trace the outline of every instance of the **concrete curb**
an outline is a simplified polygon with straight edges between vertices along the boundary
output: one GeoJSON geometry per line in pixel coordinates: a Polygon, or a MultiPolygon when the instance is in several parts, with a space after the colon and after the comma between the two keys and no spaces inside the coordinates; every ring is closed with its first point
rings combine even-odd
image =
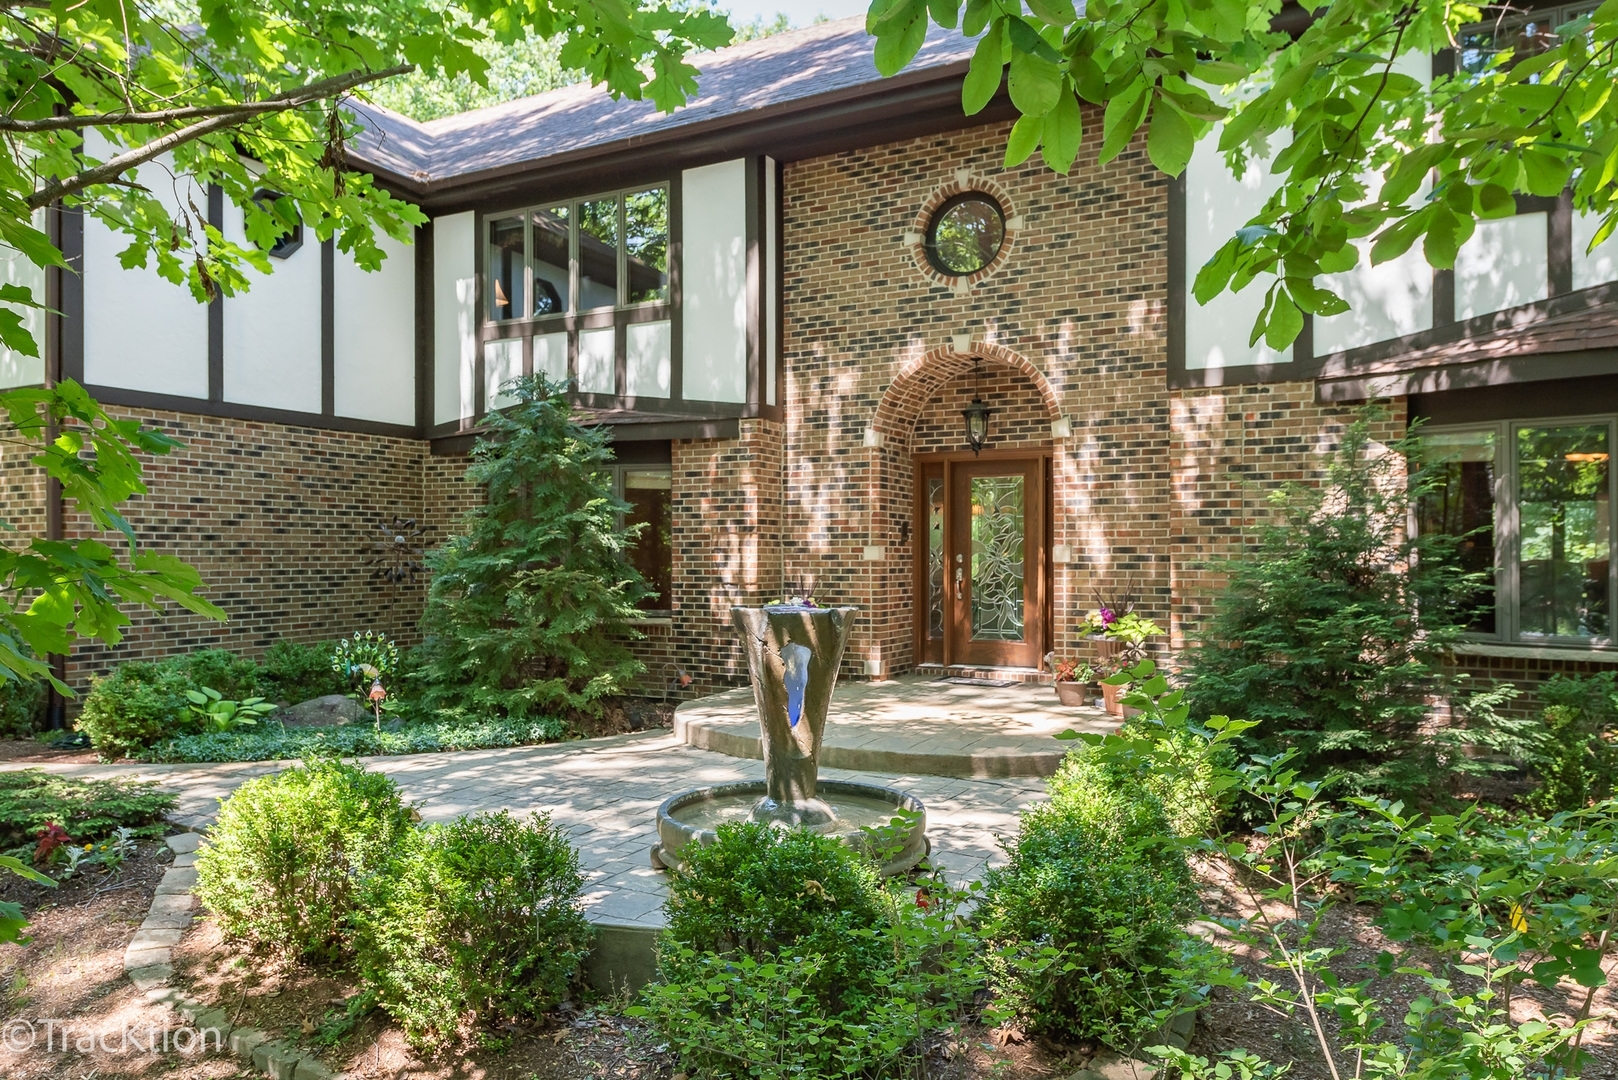
{"type": "Polygon", "coordinates": [[[193,921],[195,870],[200,835],[194,831],[167,837],[165,842],[175,854],[174,862],[161,879],[147,916],[128,945],[124,957],[124,971],[149,1002],[166,1005],[201,1034],[204,1047],[212,1040],[273,1080],[343,1080],[313,1056],[271,1039],[266,1033],[247,1027],[232,1028],[225,1012],[188,997],[171,985],[173,977],[172,951],[193,921]]]}

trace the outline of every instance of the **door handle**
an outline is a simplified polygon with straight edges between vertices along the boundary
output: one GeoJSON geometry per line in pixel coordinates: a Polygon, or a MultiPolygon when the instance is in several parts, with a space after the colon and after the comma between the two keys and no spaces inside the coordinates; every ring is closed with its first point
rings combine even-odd
{"type": "Polygon", "coordinates": [[[955,587],[955,597],[957,600],[961,598],[962,593],[963,575],[963,568],[958,565],[955,569],[954,581],[955,587]]]}

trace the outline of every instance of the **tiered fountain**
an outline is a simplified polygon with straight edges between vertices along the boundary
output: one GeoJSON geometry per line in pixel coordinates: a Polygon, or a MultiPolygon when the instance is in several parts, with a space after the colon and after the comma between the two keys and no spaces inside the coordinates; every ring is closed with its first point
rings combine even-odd
{"type": "Polygon", "coordinates": [[[657,821],[660,842],[651,852],[655,866],[679,868],[681,851],[689,842],[712,843],[719,825],[732,821],[752,820],[788,828],[805,828],[828,834],[859,850],[881,847],[883,875],[894,875],[915,866],[926,854],[925,809],[919,800],[899,790],[870,784],[818,780],[818,763],[828,709],[856,609],[787,604],[732,609],[732,620],[744,643],[761,729],[766,779],[691,790],[670,797],[658,808],[657,821]],[[887,826],[903,815],[904,828],[875,842],[868,828],[887,826]]]}

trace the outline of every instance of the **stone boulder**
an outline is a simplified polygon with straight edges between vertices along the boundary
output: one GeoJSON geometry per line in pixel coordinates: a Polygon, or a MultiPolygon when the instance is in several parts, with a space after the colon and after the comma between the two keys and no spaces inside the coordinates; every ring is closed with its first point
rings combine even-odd
{"type": "Polygon", "coordinates": [[[284,708],[268,719],[272,721],[279,721],[288,727],[304,727],[333,726],[350,723],[371,721],[373,717],[370,711],[361,703],[342,695],[327,695],[284,708]]]}

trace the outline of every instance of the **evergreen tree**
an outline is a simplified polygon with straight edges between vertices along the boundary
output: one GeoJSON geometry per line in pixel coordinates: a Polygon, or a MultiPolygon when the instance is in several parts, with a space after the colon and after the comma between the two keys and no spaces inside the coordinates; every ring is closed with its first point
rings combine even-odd
{"type": "Polygon", "coordinates": [[[422,669],[428,706],[472,717],[494,714],[522,718],[597,711],[601,697],[618,692],[644,668],[626,647],[638,603],[652,593],[626,555],[640,528],[619,525],[629,506],[613,495],[610,468],[613,456],[606,429],[580,425],[560,387],[536,376],[514,383],[515,407],[486,417],[487,433],[474,447],[467,479],[485,489],[486,501],[464,518],[463,531],[427,557],[432,577],[423,621],[422,669]]]}
{"type": "Polygon", "coordinates": [[[1494,602],[1486,582],[1460,567],[1456,552],[1462,538],[1431,532],[1412,536],[1408,525],[1421,501],[1443,480],[1439,469],[1421,463],[1418,440],[1409,435],[1377,453],[1369,432],[1382,413],[1369,407],[1348,425],[1320,484],[1290,484],[1271,495],[1273,517],[1242,556],[1214,564],[1228,579],[1200,645],[1184,659],[1193,716],[1224,715],[1261,722],[1248,738],[1259,753],[1299,750],[1301,771],[1310,779],[1336,774],[1345,792],[1417,793],[1434,777],[1443,757],[1455,754],[1455,740],[1432,731],[1432,701],[1449,689],[1440,666],[1480,603],[1494,602]]]}

